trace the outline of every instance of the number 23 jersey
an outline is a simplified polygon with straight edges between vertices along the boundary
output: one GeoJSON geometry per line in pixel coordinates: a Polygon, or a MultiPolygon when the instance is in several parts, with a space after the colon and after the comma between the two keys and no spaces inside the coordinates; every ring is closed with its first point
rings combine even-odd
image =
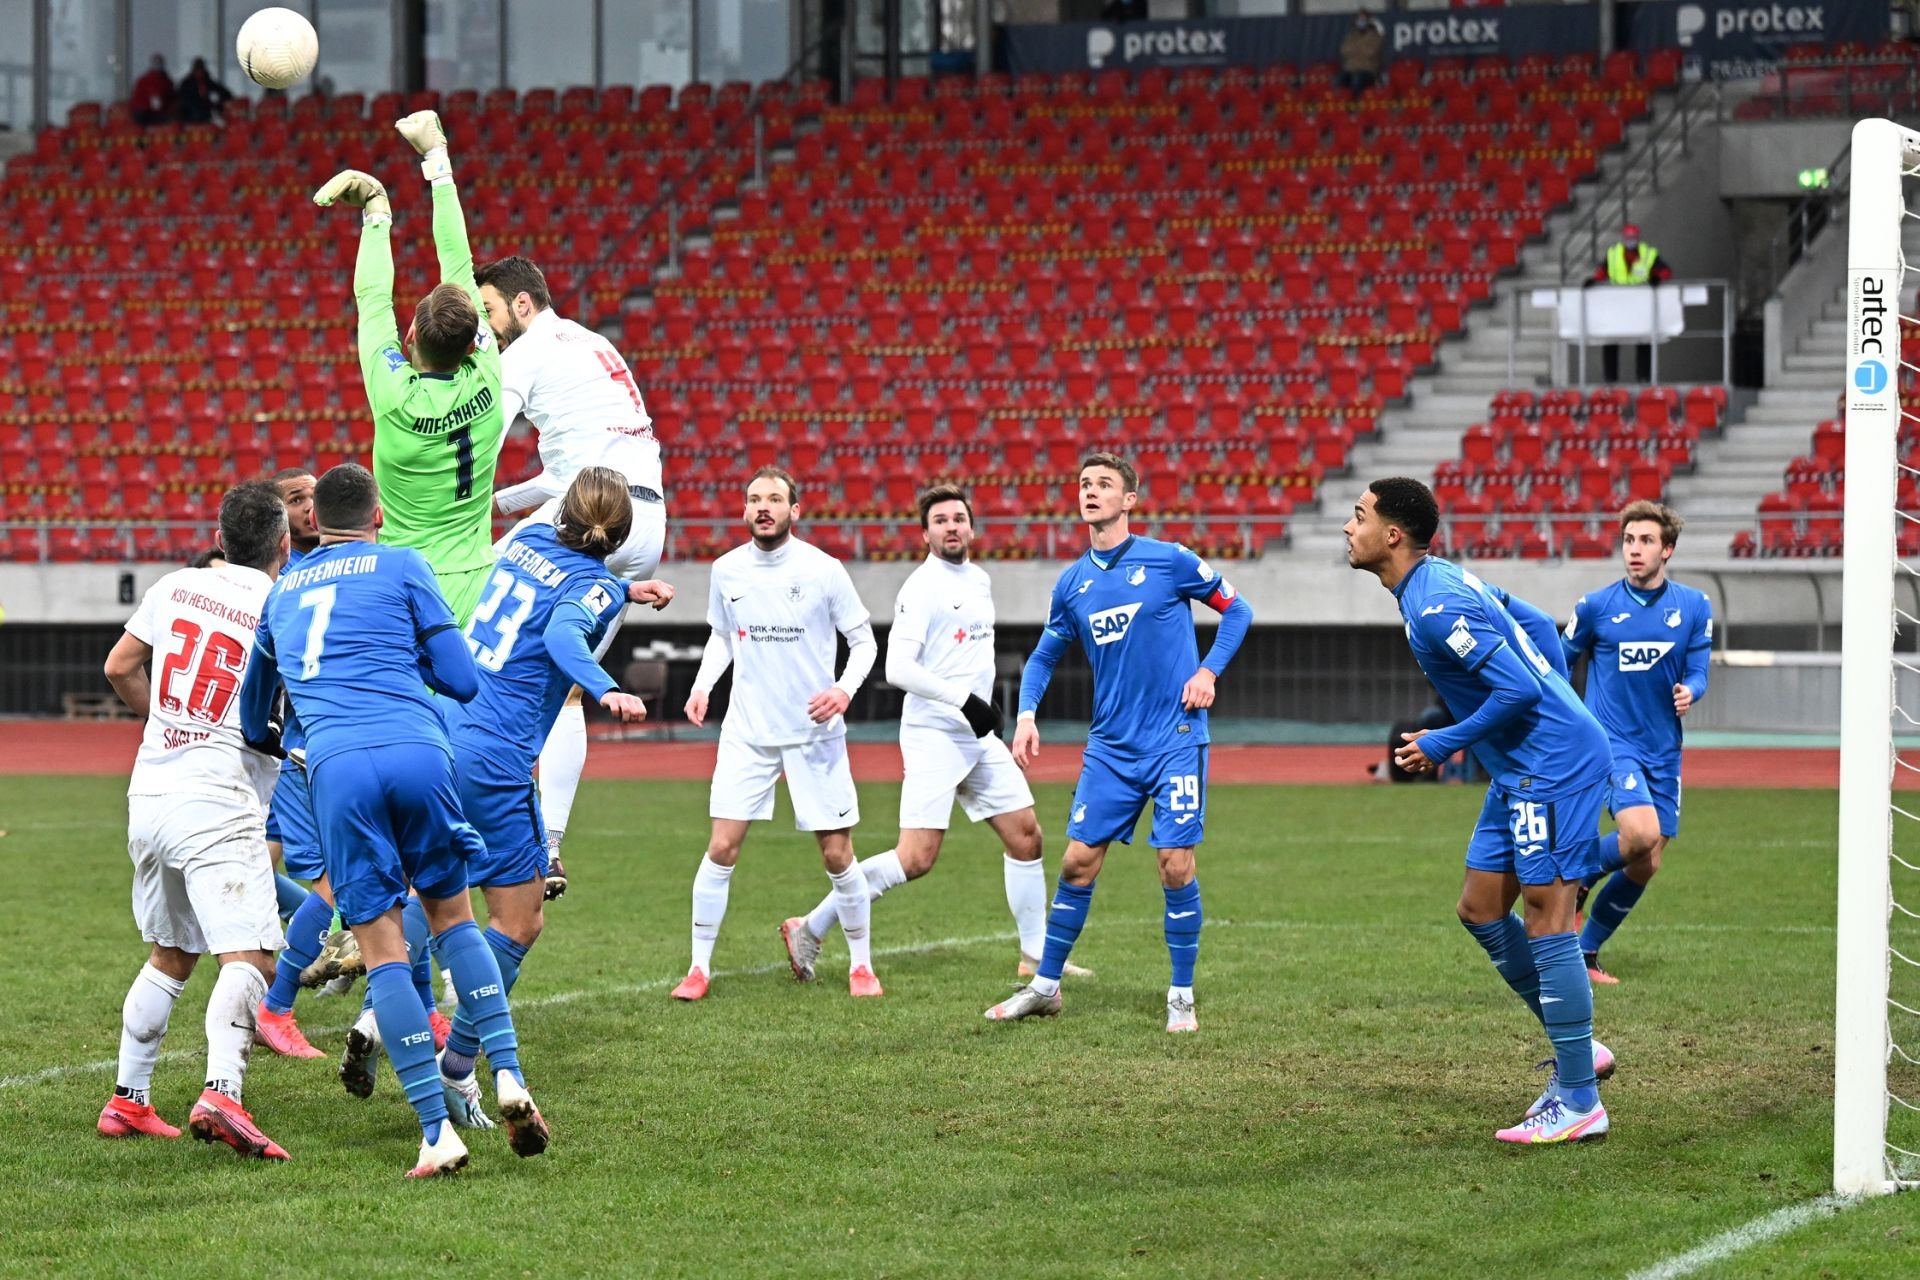
{"type": "Polygon", "coordinates": [[[150,710],[128,789],[130,795],[249,792],[258,799],[269,793],[278,762],[245,748],[239,724],[237,695],[254,645],[259,617],[274,582],[258,569],[230,564],[217,567],[174,571],[149,588],[124,630],[152,649],[150,710]]]}

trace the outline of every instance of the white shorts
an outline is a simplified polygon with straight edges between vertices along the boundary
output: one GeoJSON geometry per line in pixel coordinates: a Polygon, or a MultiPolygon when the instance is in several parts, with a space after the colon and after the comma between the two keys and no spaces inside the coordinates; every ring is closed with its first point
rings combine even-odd
{"type": "Polygon", "coordinates": [[[858,803],[844,736],[838,736],[803,745],[760,747],[723,736],[720,741],[710,799],[711,818],[740,821],[762,821],[773,816],[775,783],[784,771],[795,814],[796,829],[803,831],[829,831],[853,828],[859,821],[858,803]]]}
{"type": "Polygon", "coordinates": [[[935,729],[902,728],[900,741],[905,776],[900,794],[900,829],[947,830],[956,798],[969,821],[973,822],[1034,807],[1034,800],[1025,776],[1013,759],[1007,745],[997,737],[961,739],[954,735],[935,729]]]}
{"type": "Polygon", "coordinates": [[[253,950],[276,951],[283,946],[271,857],[266,845],[263,816],[252,798],[237,794],[233,799],[203,794],[129,796],[129,849],[134,869],[132,904],[136,922],[147,941],[194,954],[221,954],[253,950]]]}
{"type": "MultiPolygon", "coordinates": [[[[667,521],[665,504],[661,502],[633,500],[632,505],[633,523],[627,540],[606,559],[607,568],[616,577],[633,581],[645,580],[653,577],[663,555],[667,521]]],[[[533,523],[552,525],[562,505],[562,498],[551,498],[515,525],[494,547],[496,558],[516,535],[533,523]]],[[[610,625],[594,654],[595,659],[603,658],[611,645],[619,627],[610,625]]]]}

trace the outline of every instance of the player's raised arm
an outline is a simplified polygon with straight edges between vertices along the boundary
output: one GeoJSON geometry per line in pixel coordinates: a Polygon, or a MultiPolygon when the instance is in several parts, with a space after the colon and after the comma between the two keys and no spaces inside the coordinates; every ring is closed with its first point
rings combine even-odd
{"type": "Polygon", "coordinates": [[[1476,598],[1447,598],[1442,607],[1423,612],[1416,624],[1426,637],[1487,686],[1491,694],[1472,715],[1447,728],[1423,733],[1394,752],[1402,765],[1416,771],[1435,766],[1525,713],[1539,702],[1543,694],[1538,674],[1492,624],[1484,610],[1495,606],[1476,598]]]}
{"type": "Polygon", "coordinates": [[[475,305],[484,314],[484,304],[478,292],[471,249],[457,190],[454,184],[446,134],[437,112],[423,109],[396,122],[395,128],[422,157],[422,175],[431,183],[433,205],[432,226],[442,282],[459,285],[472,295],[475,305]]]}
{"type": "Polygon", "coordinates": [[[393,307],[394,270],[391,243],[392,206],[384,186],[373,176],[357,170],[343,170],[314,193],[313,202],[324,207],[339,203],[362,210],[362,228],[354,275],[358,354],[370,405],[376,418],[405,402],[416,376],[401,342],[393,307]]]}

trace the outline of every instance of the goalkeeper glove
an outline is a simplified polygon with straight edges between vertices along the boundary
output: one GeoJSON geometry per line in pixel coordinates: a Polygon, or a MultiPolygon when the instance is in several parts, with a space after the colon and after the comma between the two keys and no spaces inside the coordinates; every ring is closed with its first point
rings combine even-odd
{"type": "Polygon", "coordinates": [[[1005,720],[1000,710],[977,695],[969,694],[960,708],[971,730],[980,738],[999,735],[1005,720]]]}
{"type": "Polygon", "coordinates": [[[386,190],[378,179],[361,171],[348,169],[338,173],[313,195],[313,202],[325,208],[339,201],[363,210],[365,225],[391,221],[391,203],[386,190]]]}
{"type": "Polygon", "coordinates": [[[396,122],[395,128],[422,157],[422,175],[430,182],[451,181],[451,169],[446,134],[437,113],[431,110],[422,110],[414,113],[396,122]]]}

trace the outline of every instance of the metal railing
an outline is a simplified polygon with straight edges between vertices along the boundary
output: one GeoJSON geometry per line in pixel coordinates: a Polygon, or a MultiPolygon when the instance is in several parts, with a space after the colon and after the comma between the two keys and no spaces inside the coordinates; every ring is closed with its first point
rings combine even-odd
{"type": "Polygon", "coordinates": [[[1850,143],[1826,166],[1826,183],[1794,202],[1781,228],[1776,232],[1764,254],[1756,256],[1743,274],[1743,312],[1750,316],[1761,313],[1770,299],[1776,298],[1785,279],[1829,226],[1844,222],[1850,185],[1850,143]]]}
{"type": "MultiPolygon", "coordinates": [[[[1541,337],[1543,329],[1553,352],[1548,385],[1589,386],[1588,350],[1593,346],[1650,347],[1648,385],[1661,385],[1661,348],[1677,342],[1688,342],[1695,353],[1708,340],[1718,345],[1718,377],[1688,375],[1676,381],[1691,385],[1717,381],[1724,386],[1730,384],[1733,336],[1736,316],[1734,289],[1728,280],[1709,278],[1676,279],[1662,283],[1661,288],[1705,287],[1709,294],[1708,302],[1682,306],[1683,328],[1678,334],[1657,339],[1611,338],[1588,341],[1586,333],[1586,288],[1578,288],[1582,300],[1578,338],[1561,339],[1558,308],[1531,306],[1532,293],[1560,291],[1515,289],[1507,293],[1507,387],[1521,386],[1519,348],[1524,339],[1541,337]],[[1719,303],[1719,324],[1700,327],[1684,325],[1686,312],[1719,303]],[[1545,318],[1528,326],[1528,313],[1545,318]]],[[[1639,383],[1634,371],[1621,371],[1621,381],[1639,383]]],[[[1575,288],[1571,282],[1562,289],[1575,288]]]]}
{"type": "Polygon", "coordinates": [[[1910,115],[1920,96],[1920,64],[1910,57],[1863,57],[1780,63],[1752,84],[1752,90],[1734,103],[1735,119],[1761,119],[1881,116],[1894,117],[1910,115]]]}
{"type": "Polygon", "coordinates": [[[1698,125],[1718,123],[1722,112],[1721,90],[1716,82],[1700,81],[1680,88],[1670,111],[1662,118],[1657,112],[1645,141],[1628,155],[1619,174],[1595,199],[1588,211],[1575,219],[1561,243],[1560,278],[1569,283],[1589,275],[1623,224],[1633,221],[1632,209],[1635,198],[1647,192],[1660,192],[1663,182],[1671,179],[1673,167],[1691,160],[1691,136],[1698,125]]]}

